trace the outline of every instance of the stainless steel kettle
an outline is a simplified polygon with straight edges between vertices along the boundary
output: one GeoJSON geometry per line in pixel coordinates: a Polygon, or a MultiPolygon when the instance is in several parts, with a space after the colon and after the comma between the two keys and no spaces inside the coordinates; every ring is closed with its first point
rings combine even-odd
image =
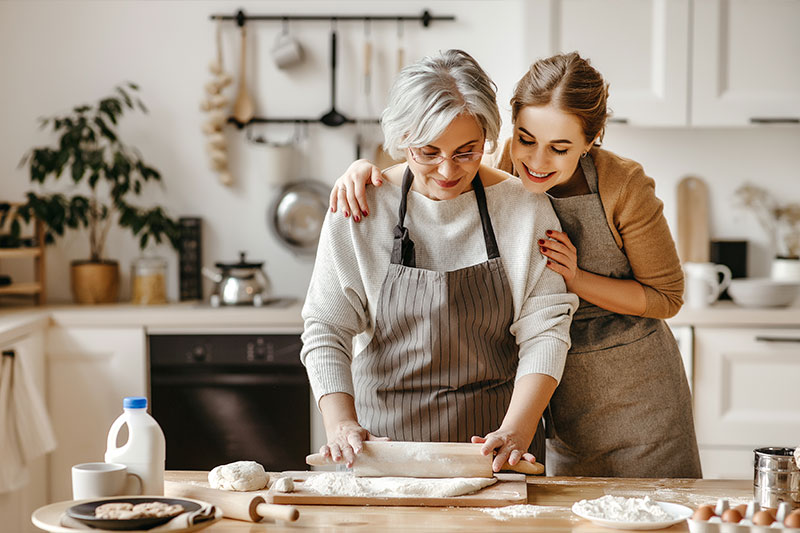
{"type": "Polygon", "coordinates": [[[267,301],[271,294],[272,287],[269,279],[262,269],[263,262],[253,262],[247,261],[245,252],[240,252],[240,259],[238,263],[216,263],[215,265],[219,272],[203,267],[203,275],[214,281],[216,285],[211,297],[211,306],[222,305],[249,305],[260,306],[267,301]]]}

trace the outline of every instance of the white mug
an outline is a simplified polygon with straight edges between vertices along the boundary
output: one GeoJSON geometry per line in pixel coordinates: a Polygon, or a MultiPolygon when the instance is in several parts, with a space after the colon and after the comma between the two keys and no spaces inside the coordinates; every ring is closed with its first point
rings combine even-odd
{"type": "Polygon", "coordinates": [[[283,32],[278,35],[271,51],[271,54],[275,63],[278,68],[283,69],[288,68],[300,62],[303,57],[303,50],[299,42],[287,32],[283,32]]]}
{"type": "Polygon", "coordinates": [[[685,285],[685,301],[688,306],[694,308],[701,308],[706,307],[714,303],[722,292],[730,285],[732,275],[730,270],[726,265],[710,263],[700,263],[688,262],[683,265],[686,274],[685,285]],[[720,273],[723,278],[720,280],[720,273]]]}
{"type": "Polygon", "coordinates": [[[114,463],[95,462],[79,464],[72,467],[72,478],[73,500],[128,495],[141,495],[143,486],[141,478],[137,475],[128,472],[126,465],[114,463]]]}

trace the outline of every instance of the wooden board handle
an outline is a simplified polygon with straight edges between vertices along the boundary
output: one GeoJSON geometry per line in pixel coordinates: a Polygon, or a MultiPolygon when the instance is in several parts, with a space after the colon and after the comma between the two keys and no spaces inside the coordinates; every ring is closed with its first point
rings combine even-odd
{"type": "Polygon", "coordinates": [[[171,497],[186,497],[206,501],[218,507],[222,510],[224,517],[239,520],[257,522],[265,518],[293,521],[298,520],[299,512],[295,507],[287,505],[268,504],[261,495],[225,491],[177,482],[165,481],[164,486],[164,495],[171,497]]]}

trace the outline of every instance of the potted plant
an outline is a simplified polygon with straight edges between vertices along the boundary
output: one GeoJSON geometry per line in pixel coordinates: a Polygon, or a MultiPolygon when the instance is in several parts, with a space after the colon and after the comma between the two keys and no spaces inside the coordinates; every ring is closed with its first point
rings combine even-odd
{"type": "Polygon", "coordinates": [[[796,202],[781,204],[767,191],[760,187],[746,182],[736,191],[736,195],[741,205],[752,210],[761,226],[768,234],[772,248],[777,251],[772,263],[771,277],[784,280],[800,281],[800,204],[796,202]]]}
{"type": "Polygon", "coordinates": [[[160,182],[161,176],[157,170],[145,163],[138,151],[122,143],[117,131],[118,122],[126,110],[139,109],[146,114],[147,110],[136,94],[139,88],[131,82],[115,87],[113,94],[93,104],[80,105],[67,114],[41,119],[41,128],[52,127],[52,132],[59,137],[54,145],[33,148],[25,154],[19,166],[29,166],[31,181],[38,189],[27,192],[25,203],[18,208],[18,215],[27,222],[34,216],[43,221],[46,229],[45,240],[49,243],[69,229],[88,229],[90,257],[71,263],[71,282],[73,297],[77,303],[106,303],[118,301],[119,267],[117,262],[105,256],[105,245],[110,227],[115,222],[138,238],[140,247],[143,251],[150,240],[161,242],[166,238],[176,250],[179,245],[179,225],[159,207],[143,208],[132,204],[131,200],[148,184],[160,182]],[[41,192],[45,183],[58,181],[65,174],[69,180],[68,192],[41,192]]]}

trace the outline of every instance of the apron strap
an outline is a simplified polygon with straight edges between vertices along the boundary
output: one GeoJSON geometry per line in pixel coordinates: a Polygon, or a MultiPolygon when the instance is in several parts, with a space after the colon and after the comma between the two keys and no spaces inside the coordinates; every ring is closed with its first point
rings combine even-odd
{"type": "Polygon", "coordinates": [[[598,191],[598,184],[597,171],[590,153],[579,159],[582,170],[586,181],[591,193],[595,195],[598,191]]]}
{"type": "Polygon", "coordinates": [[[497,243],[487,205],[485,193],[483,185],[478,172],[472,182],[473,188],[476,198],[479,210],[484,238],[488,259],[494,259],[500,257],[499,249],[497,243]]]}
{"type": "Polygon", "coordinates": [[[416,267],[415,258],[415,247],[408,230],[404,225],[404,220],[407,210],[407,195],[414,178],[413,174],[408,167],[403,176],[401,199],[398,216],[398,222],[394,229],[394,235],[393,246],[391,256],[391,264],[398,264],[410,267],[416,267]]]}
{"type": "MultiPolygon", "coordinates": [[[[411,267],[416,267],[415,258],[415,247],[408,230],[404,225],[404,221],[407,210],[407,196],[414,178],[413,174],[408,167],[403,176],[401,199],[398,215],[398,222],[393,231],[394,237],[390,263],[411,267]]],[[[472,181],[473,188],[478,206],[488,259],[500,258],[499,250],[488,210],[484,188],[478,172],[472,181]]]]}

